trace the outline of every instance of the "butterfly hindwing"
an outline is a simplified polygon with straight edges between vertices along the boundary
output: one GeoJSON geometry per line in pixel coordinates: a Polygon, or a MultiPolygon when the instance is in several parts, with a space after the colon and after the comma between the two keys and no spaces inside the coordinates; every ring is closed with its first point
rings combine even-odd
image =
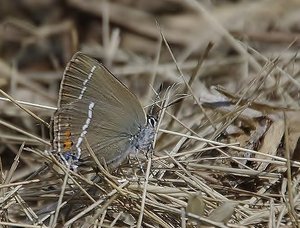
{"type": "Polygon", "coordinates": [[[133,94],[101,64],[95,60],[81,53],[76,53],[66,68],[61,85],[58,105],[58,109],[54,116],[54,125],[53,130],[54,134],[53,147],[59,153],[65,153],[80,157],[80,159],[85,159],[87,155],[84,140],[85,137],[89,144],[94,151],[97,157],[111,163],[119,159],[122,160],[124,156],[126,157],[130,148],[130,137],[137,134],[141,126],[145,125],[146,119],[144,111],[140,103],[134,94],[133,94]]]}

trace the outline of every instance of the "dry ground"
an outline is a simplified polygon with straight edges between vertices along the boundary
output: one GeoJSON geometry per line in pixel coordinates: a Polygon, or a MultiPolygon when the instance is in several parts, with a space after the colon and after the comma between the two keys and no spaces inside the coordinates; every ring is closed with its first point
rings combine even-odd
{"type": "Polygon", "coordinates": [[[30,102],[30,104],[0,101],[0,227],[59,227],[63,226],[82,227],[252,227],[299,227],[300,217],[299,181],[300,177],[300,114],[299,110],[300,68],[298,53],[300,28],[300,0],[233,1],[159,0],[118,0],[112,1],[90,0],[22,0],[16,1],[2,0],[0,4],[0,90],[3,98],[10,96],[15,100],[30,102]],[[153,157],[140,155],[140,162],[133,158],[112,172],[98,165],[74,173],[58,163],[49,152],[49,123],[57,102],[59,85],[65,66],[73,54],[79,50],[101,61],[138,96],[146,108],[155,101],[155,93],[160,87],[159,100],[162,108],[153,157]]]}

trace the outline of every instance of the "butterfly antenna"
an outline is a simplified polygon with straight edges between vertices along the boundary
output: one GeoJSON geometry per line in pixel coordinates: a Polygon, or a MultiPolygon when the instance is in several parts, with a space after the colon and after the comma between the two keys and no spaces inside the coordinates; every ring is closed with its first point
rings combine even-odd
{"type": "Polygon", "coordinates": [[[156,91],[152,86],[152,89],[155,94],[155,98],[152,105],[151,106],[148,112],[148,115],[151,116],[156,117],[154,118],[158,119],[158,114],[159,116],[160,109],[159,105],[156,104],[160,101],[160,95],[163,87],[163,83],[162,82],[158,90],[156,91]]]}

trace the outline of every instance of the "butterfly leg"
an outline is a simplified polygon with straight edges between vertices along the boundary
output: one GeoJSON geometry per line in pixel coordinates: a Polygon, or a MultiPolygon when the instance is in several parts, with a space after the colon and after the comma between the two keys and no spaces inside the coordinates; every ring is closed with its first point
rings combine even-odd
{"type": "Polygon", "coordinates": [[[144,151],[144,154],[147,159],[149,159],[151,157],[152,158],[154,151],[152,143],[147,149],[148,150],[144,151]]]}
{"type": "Polygon", "coordinates": [[[143,174],[144,175],[145,175],[145,171],[144,170],[141,162],[137,155],[137,153],[135,153],[135,158],[137,161],[140,169],[143,174]]]}

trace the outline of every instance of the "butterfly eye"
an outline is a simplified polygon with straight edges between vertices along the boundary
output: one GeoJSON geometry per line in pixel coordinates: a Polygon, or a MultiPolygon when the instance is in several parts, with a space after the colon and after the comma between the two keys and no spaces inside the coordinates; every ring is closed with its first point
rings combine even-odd
{"type": "Polygon", "coordinates": [[[149,125],[150,123],[150,126],[154,128],[156,126],[157,120],[152,116],[148,116],[147,121],[149,125]]]}

